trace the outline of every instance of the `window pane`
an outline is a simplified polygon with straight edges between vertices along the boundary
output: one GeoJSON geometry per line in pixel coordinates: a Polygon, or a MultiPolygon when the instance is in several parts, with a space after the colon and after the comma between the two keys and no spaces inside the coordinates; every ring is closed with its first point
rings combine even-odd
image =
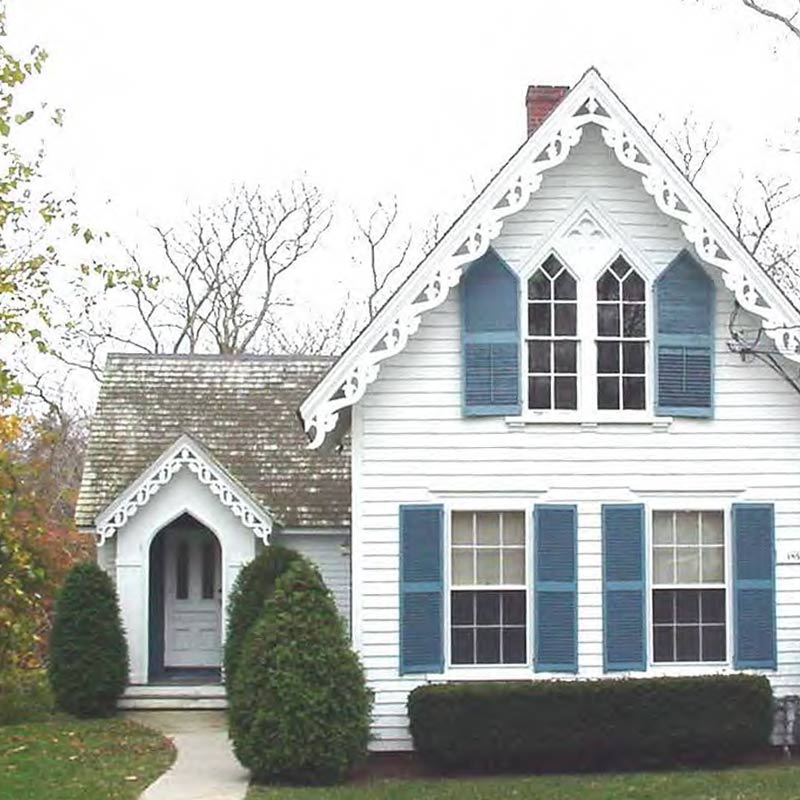
{"type": "Polygon", "coordinates": [[[500,514],[497,512],[478,512],[476,515],[477,537],[477,543],[481,545],[498,545],[500,542],[500,514]]]}
{"type": "Polygon", "coordinates": [[[623,309],[623,335],[626,337],[644,337],[646,328],[645,323],[645,306],[642,304],[629,304],[625,303],[623,309]]]}
{"type": "Polygon", "coordinates": [[[521,512],[507,512],[503,514],[503,543],[507,545],[520,545],[524,544],[524,514],[521,512]]]}
{"type": "Polygon", "coordinates": [[[500,624],[500,611],[501,593],[495,591],[489,592],[484,591],[480,592],[475,592],[476,614],[476,621],[477,625],[492,625],[496,626],[500,624]]]}
{"type": "Polygon", "coordinates": [[[474,663],[474,630],[470,628],[465,629],[453,629],[451,636],[452,651],[451,656],[452,663],[457,664],[469,664],[474,663]]]}
{"type": "Polygon", "coordinates": [[[724,582],[724,552],[722,547],[705,547],[702,551],[702,582],[724,582]]]}
{"type": "Polygon", "coordinates": [[[452,581],[454,585],[470,585],[474,583],[473,562],[474,551],[471,549],[454,549],[452,552],[452,581]]]}
{"type": "Polygon", "coordinates": [[[645,284],[642,278],[636,272],[631,272],[624,281],[623,286],[623,299],[628,300],[643,301],[645,298],[645,284]]]}
{"type": "Polygon", "coordinates": [[[577,377],[561,377],[557,376],[555,379],[555,408],[560,409],[567,409],[569,410],[577,408],[577,377]]]}
{"type": "Polygon", "coordinates": [[[700,559],[699,548],[678,547],[676,553],[676,564],[677,570],[676,583],[697,583],[700,579],[700,559]]]}
{"type": "Polygon", "coordinates": [[[556,299],[567,300],[575,300],[577,296],[576,289],[576,281],[565,269],[556,279],[554,283],[554,293],[556,299]]]}
{"type": "Polygon", "coordinates": [[[620,346],[618,342],[597,342],[597,369],[598,373],[614,374],[619,373],[620,369],[619,356],[619,350],[620,346]]]}
{"type": "Polygon", "coordinates": [[[549,303],[531,303],[528,308],[528,329],[530,335],[543,335],[547,336],[551,335],[551,307],[549,303]]]}
{"type": "Polygon", "coordinates": [[[538,270],[528,281],[528,298],[531,300],[546,300],[550,298],[551,286],[551,281],[542,270],[538,270]]]}
{"type": "Polygon", "coordinates": [[[680,511],[675,514],[675,519],[677,542],[680,544],[699,544],[699,514],[696,512],[688,512],[680,511]]]}
{"type": "Polygon", "coordinates": [[[628,377],[624,377],[622,382],[623,388],[623,408],[630,410],[641,410],[645,408],[645,379],[641,377],[632,378],[628,377]]]}
{"type": "Polygon", "coordinates": [[[203,599],[213,599],[215,594],[214,590],[216,559],[216,552],[215,543],[209,540],[203,543],[202,558],[202,579],[201,594],[203,599]]]}
{"type": "Polygon", "coordinates": [[[476,646],[477,654],[476,663],[487,663],[491,664],[500,662],[500,628],[476,628],[476,646]]]}
{"type": "Polygon", "coordinates": [[[543,376],[534,376],[529,379],[529,407],[533,409],[549,409],[551,406],[551,378],[543,376]]]}
{"type": "Polygon", "coordinates": [[[684,624],[689,623],[698,623],[700,620],[700,613],[699,602],[700,604],[699,592],[694,590],[680,590],[676,592],[676,622],[684,624]]]}
{"type": "Polygon", "coordinates": [[[525,600],[526,596],[524,591],[509,591],[503,593],[503,621],[504,625],[524,625],[526,617],[525,608],[525,600]]]}
{"type": "Polygon", "coordinates": [[[654,629],[654,661],[659,662],[669,662],[674,661],[673,632],[675,628],[669,627],[658,627],[654,629]]]}
{"type": "Polygon", "coordinates": [[[576,373],[577,342],[567,341],[554,342],[554,350],[555,372],[560,373],[576,373]]]}
{"type": "Polygon", "coordinates": [[[188,599],[189,587],[189,548],[187,542],[181,541],[178,546],[176,562],[176,599],[183,600],[188,599]]]}
{"type": "Polygon", "coordinates": [[[597,296],[598,300],[615,300],[619,299],[619,284],[618,280],[611,271],[606,271],[597,282],[597,296]]]}
{"type": "Polygon", "coordinates": [[[654,566],[653,577],[653,582],[659,584],[664,583],[669,584],[674,583],[674,551],[672,547],[655,547],[653,554],[653,562],[654,566]]]}
{"type": "Polygon", "coordinates": [[[516,549],[505,549],[503,552],[503,584],[524,584],[525,580],[525,556],[523,547],[516,549]]]}
{"type": "Polygon", "coordinates": [[[455,625],[470,625],[474,624],[474,592],[451,592],[451,622],[455,625]]]}
{"type": "Polygon", "coordinates": [[[654,544],[669,544],[673,542],[673,516],[671,512],[654,512],[653,517],[653,540],[654,544]]]}
{"type": "Polygon", "coordinates": [[[473,543],[473,516],[472,512],[453,512],[452,519],[452,543],[463,545],[473,543]]]}
{"type": "Polygon", "coordinates": [[[701,603],[702,621],[705,623],[725,623],[725,589],[714,590],[703,590],[701,593],[701,603]]]}
{"type": "Polygon", "coordinates": [[[500,549],[486,549],[477,551],[477,567],[476,584],[483,585],[496,585],[500,583],[500,549]]]}
{"type": "Polygon", "coordinates": [[[560,303],[555,305],[555,335],[564,336],[571,336],[576,334],[576,304],[570,303],[560,303]]]}
{"type": "Polygon", "coordinates": [[[657,590],[653,592],[653,619],[654,623],[670,623],[674,622],[675,616],[675,593],[671,590],[657,590]]]}
{"type": "Polygon", "coordinates": [[[598,409],[619,409],[619,380],[615,377],[598,377],[598,409]]]}
{"type": "Polygon", "coordinates": [[[529,372],[550,373],[551,369],[551,341],[531,341],[529,344],[529,372]]]}
{"type": "Polygon", "coordinates": [[[624,278],[631,270],[630,266],[622,256],[619,256],[611,266],[611,270],[620,278],[624,278]]]}
{"type": "Polygon", "coordinates": [[[550,255],[545,261],[541,268],[551,277],[554,277],[563,271],[563,266],[555,256],[550,255]]]}
{"type": "Polygon", "coordinates": [[[623,372],[627,374],[644,374],[645,370],[645,344],[642,342],[627,342],[622,344],[623,354],[623,372]]]}
{"type": "Polygon", "coordinates": [[[676,646],[675,661],[700,661],[700,630],[699,626],[691,626],[689,627],[678,627],[676,630],[676,646]]]}
{"type": "Polygon", "coordinates": [[[702,540],[704,544],[722,544],[724,540],[724,529],[723,514],[720,512],[702,512],[702,540]]]}
{"type": "Polygon", "coordinates": [[[619,306],[615,304],[600,304],[598,307],[598,335],[603,336],[620,336],[620,331],[619,306]]]}
{"type": "Polygon", "coordinates": [[[526,655],[525,628],[517,628],[515,629],[506,629],[503,633],[503,663],[525,663],[526,659],[526,655]]]}
{"type": "Polygon", "coordinates": [[[726,661],[726,643],[725,630],[724,626],[718,626],[706,627],[704,626],[702,630],[702,659],[705,661],[726,661]]]}

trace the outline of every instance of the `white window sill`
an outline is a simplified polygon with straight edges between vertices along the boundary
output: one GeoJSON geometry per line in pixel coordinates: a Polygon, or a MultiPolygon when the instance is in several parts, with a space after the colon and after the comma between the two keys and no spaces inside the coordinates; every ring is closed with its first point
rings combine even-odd
{"type": "Polygon", "coordinates": [[[584,416],[573,413],[545,412],[537,412],[529,411],[517,416],[505,416],[505,423],[510,428],[523,428],[529,425],[560,425],[573,426],[582,430],[594,430],[601,426],[634,426],[647,427],[657,432],[669,430],[674,418],[667,416],[654,416],[647,412],[624,412],[596,413],[590,416],[584,416]]]}

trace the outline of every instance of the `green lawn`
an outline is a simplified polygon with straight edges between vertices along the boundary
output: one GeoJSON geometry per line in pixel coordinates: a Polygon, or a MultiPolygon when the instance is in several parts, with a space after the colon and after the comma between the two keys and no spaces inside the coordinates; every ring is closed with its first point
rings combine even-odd
{"type": "Polygon", "coordinates": [[[555,776],[393,781],[388,780],[328,789],[299,789],[252,787],[246,800],[369,800],[506,800],[512,798],[538,800],[793,800],[800,797],[800,763],[788,762],[754,768],[741,768],[719,771],[691,771],[580,776],[555,776]]]}
{"type": "Polygon", "coordinates": [[[64,717],[58,717],[46,722],[0,727],[0,800],[132,800],[171,764],[175,754],[172,745],[158,733],[122,719],[96,720],[80,720],[64,717]]]}

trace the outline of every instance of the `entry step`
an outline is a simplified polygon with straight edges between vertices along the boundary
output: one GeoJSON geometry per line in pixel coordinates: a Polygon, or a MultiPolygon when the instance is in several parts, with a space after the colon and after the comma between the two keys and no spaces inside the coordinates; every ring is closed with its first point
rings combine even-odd
{"type": "Polygon", "coordinates": [[[153,710],[228,709],[227,698],[224,685],[219,684],[209,684],[205,685],[129,685],[118,702],[118,708],[129,710],[153,710]]]}

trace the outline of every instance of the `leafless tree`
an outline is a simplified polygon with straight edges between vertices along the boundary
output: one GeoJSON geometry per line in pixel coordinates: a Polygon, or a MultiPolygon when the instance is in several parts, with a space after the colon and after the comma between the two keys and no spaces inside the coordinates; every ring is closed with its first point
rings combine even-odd
{"type": "Polygon", "coordinates": [[[238,187],[220,204],[196,210],[184,224],[173,227],[154,226],[153,231],[157,247],[157,259],[142,255],[139,248],[126,248],[127,265],[101,307],[93,298],[85,299],[82,313],[64,323],[65,339],[71,346],[59,351],[63,361],[74,366],[87,367],[98,375],[103,355],[112,345],[147,353],[215,352],[232,354],[269,349],[268,339],[278,324],[278,312],[292,303],[283,288],[286,277],[316,245],[331,223],[332,211],[316,187],[300,181],[284,191],[267,194],[260,188],[238,187]],[[109,302],[115,302],[114,311],[109,313],[109,302]]]}
{"type": "Polygon", "coordinates": [[[785,0],[781,3],[773,2],[769,4],[752,0],[741,0],[744,6],[765,17],[783,26],[793,36],[800,40],[800,0],[785,0]]]}
{"type": "MultiPolygon", "coordinates": [[[[663,143],[665,147],[671,154],[684,175],[693,183],[697,181],[719,144],[719,139],[713,122],[705,123],[700,122],[693,113],[684,116],[679,128],[670,128],[665,135],[663,143]]],[[[657,127],[661,127],[665,121],[661,118],[657,127]]]]}

